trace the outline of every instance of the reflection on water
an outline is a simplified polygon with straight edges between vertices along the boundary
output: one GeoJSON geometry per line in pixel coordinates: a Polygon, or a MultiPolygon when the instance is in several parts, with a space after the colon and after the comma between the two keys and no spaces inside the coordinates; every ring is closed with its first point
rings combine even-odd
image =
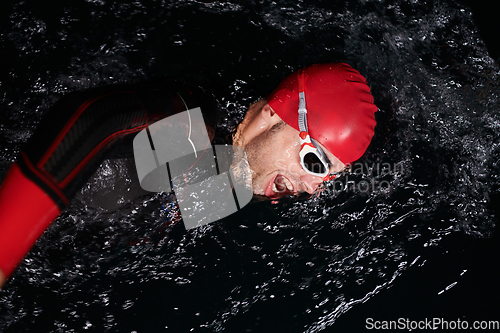
{"type": "MultiPolygon", "coordinates": [[[[179,212],[167,194],[137,194],[129,160],[121,158],[106,161],[73,202],[33,249],[0,297],[0,328],[6,332],[57,331],[157,332],[161,330],[207,332],[317,332],[335,329],[335,322],[362,304],[372,304],[390,293],[390,287],[427,268],[436,254],[445,253],[448,240],[492,237],[495,217],[487,208],[489,197],[499,192],[499,68],[486,52],[468,11],[452,1],[395,1],[323,2],[264,1],[240,2],[145,1],[126,3],[87,0],[69,4],[60,1],[49,9],[43,3],[21,2],[8,7],[0,23],[4,63],[1,69],[1,171],[5,172],[47,108],[66,92],[105,84],[129,82],[183,72],[201,74],[214,91],[228,115],[219,128],[228,129],[241,118],[248,104],[269,92],[289,71],[314,62],[338,60],[350,63],[368,79],[379,110],[376,136],[367,156],[334,183],[327,184],[318,195],[306,201],[284,200],[276,205],[260,201],[221,221],[185,233],[181,223],[172,224],[179,212]]],[[[465,268],[457,266],[457,280],[465,268]]]]}

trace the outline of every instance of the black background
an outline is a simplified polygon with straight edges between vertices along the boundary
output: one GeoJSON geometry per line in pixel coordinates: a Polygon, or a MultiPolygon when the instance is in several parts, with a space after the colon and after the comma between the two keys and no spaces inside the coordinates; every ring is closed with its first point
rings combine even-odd
{"type": "MultiPolygon", "coordinates": [[[[494,211],[497,218],[494,236],[489,239],[474,239],[461,235],[454,235],[440,244],[440,254],[420,267],[410,267],[407,272],[398,278],[391,287],[378,297],[374,297],[368,302],[357,305],[338,319],[330,332],[351,332],[366,331],[366,318],[381,321],[396,320],[403,318],[416,321],[435,318],[441,318],[448,321],[465,320],[471,325],[474,320],[499,320],[500,306],[500,271],[499,267],[500,249],[500,239],[498,235],[500,210],[500,194],[491,194],[489,208],[494,211]],[[440,292],[454,282],[458,283],[451,288],[441,293],[440,292]],[[437,282],[436,275],[441,277],[437,282]]],[[[472,10],[474,21],[491,56],[496,62],[500,64],[500,44],[498,40],[500,29],[500,22],[494,2],[467,0],[457,1],[472,10]]]]}

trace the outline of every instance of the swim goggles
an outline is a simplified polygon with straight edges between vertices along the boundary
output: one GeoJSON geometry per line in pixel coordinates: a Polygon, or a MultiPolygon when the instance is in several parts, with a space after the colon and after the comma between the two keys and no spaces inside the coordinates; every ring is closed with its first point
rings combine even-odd
{"type": "Polygon", "coordinates": [[[299,153],[300,163],[303,169],[311,175],[323,178],[323,181],[333,180],[337,175],[329,173],[331,164],[323,151],[319,146],[316,141],[310,138],[307,126],[307,112],[305,100],[304,78],[304,74],[301,69],[298,74],[299,76],[299,107],[298,111],[299,115],[299,128],[300,132],[299,134],[301,147],[299,153]]]}

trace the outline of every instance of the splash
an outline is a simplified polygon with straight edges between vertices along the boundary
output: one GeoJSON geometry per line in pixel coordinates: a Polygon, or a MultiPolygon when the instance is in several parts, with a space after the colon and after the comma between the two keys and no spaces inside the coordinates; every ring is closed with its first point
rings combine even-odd
{"type": "Polygon", "coordinates": [[[365,157],[334,182],[326,184],[318,194],[306,200],[285,199],[276,205],[258,201],[234,216],[186,233],[180,223],[171,224],[178,208],[169,194],[146,195],[136,192],[127,159],[107,159],[74,201],[39,241],[0,296],[0,331],[79,331],[92,328],[102,331],[204,331],[288,331],[319,332],[334,328],[338,320],[361,305],[373,302],[397,282],[422,267],[453,237],[488,238],[494,233],[495,216],[488,208],[490,197],[499,194],[499,67],[488,54],[468,11],[452,1],[427,1],[248,2],[148,1],[123,4],[99,0],[56,6],[49,12],[38,4],[21,2],[8,8],[0,25],[5,62],[1,70],[0,98],[3,110],[0,121],[1,169],[4,174],[46,110],[61,96],[71,91],[115,83],[125,83],[189,73],[202,77],[221,103],[223,116],[218,129],[229,132],[242,118],[248,105],[271,92],[281,78],[302,66],[321,61],[346,61],[368,78],[378,108],[376,136],[365,157]]]}

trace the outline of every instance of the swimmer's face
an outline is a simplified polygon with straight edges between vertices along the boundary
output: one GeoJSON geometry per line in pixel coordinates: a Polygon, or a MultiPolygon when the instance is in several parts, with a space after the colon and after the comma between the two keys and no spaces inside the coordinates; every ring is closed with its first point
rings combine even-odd
{"type": "MultiPolygon", "coordinates": [[[[263,131],[261,131],[245,144],[244,148],[247,154],[249,166],[252,171],[253,189],[254,194],[261,195],[271,199],[277,199],[286,195],[298,195],[304,192],[311,194],[315,192],[323,181],[321,177],[312,175],[304,170],[301,165],[299,156],[300,146],[299,131],[286,124],[280,119],[273,121],[271,125],[263,131]]],[[[336,158],[333,154],[320,144],[321,147],[332,164],[330,172],[338,172],[345,168],[345,165],[336,158]]]]}

